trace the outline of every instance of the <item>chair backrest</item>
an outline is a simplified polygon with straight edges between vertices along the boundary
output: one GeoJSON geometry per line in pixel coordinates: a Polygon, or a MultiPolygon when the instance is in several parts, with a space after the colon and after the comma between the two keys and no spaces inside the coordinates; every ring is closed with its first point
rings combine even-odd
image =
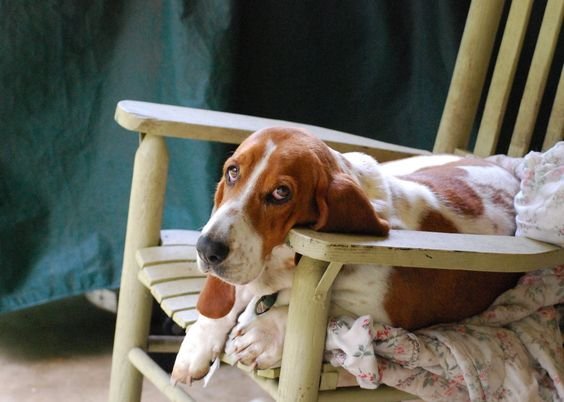
{"type": "Polygon", "coordinates": [[[522,50],[534,3],[542,3],[531,0],[513,0],[508,10],[504,9],[505,2],[501,0],[473,0],[470,7],[446,102],[434,147],[434,153],[472,153],[483,157],[497,152],[506,153],[510,156],[522,156],[529,150],[533,133],[540,128],[536,125],[542,98],[547,95],[545,91],[548,76],[552,68],[560,76],[542,146],[544,151],[563,138],[564,124],[564,77],[561,60],[553,61],[559,39],[564,9],[564,0],[548,0],[531,60],[523,60],[522,50]],[[530,65],[508,150],[501,150],[497,148],[510,94],[513,90],[515,74],[519,63],[526,63],[530,65]],[[493,56],[500,23],[503,14],[507,15],[495,63],[473,151],[468,149],[472,130],[489,69],[490,60],[493,56]]]}

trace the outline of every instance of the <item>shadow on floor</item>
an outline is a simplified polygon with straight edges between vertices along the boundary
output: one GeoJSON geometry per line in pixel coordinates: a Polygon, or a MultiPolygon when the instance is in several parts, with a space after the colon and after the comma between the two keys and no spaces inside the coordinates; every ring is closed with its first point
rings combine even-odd
{"type": "MultiPolygon", "coordinates": [[[[74,297],[15,312],[0,315],[0,392],[0,402],[103,402],[107,401],[111,362],[111,355],[116,315],[91,305],[84,297],[74,297]]],[[[197,402],[218,401],[245,402],[273,401],[241,371],[227,366],[219,369],[206,389],[199,381],[187,390],[197,402]]],[[[144,380],[142,402],[162,402],[167,401],[152,384],[144,380]]]]}
{"type": "Polygon", "coordinates": [[[25,361],[41,360],[52,357],[61,357],[83,355],[93,355],[110,352],[114,334],[115,322],[115,317],[112,313],[99,309],[91,304],[83,297],[75,297],[23,310],[0,315],[0,350],[4,356],[25,361]]]}

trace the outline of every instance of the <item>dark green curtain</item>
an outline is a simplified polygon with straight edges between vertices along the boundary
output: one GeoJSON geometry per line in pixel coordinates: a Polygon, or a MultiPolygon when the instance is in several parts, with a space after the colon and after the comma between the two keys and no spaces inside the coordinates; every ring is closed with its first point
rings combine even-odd
{"type": "MultiPolygon", "coordinates": [[[[0,117],[4,132],[0,158],[0,311],[7,311],[98,288],[118,288],[133,156],[138,140],[135,135],[119,128],[113,119],[116,102],[125,98],[217,109],[225,109],[230,77],[232,12],[230,3],[224,1],[164,2],[98,0],[85,2],[69,1],[7,1],[0,2],[0,117]]],[[[172,162],[166,221],[168,226],[192,228],[200,226],[208,214],[218,164],[225,154],[221,148],[202,143],[179,142],[170,147],[172,162]]]]}
{"type": "MultiPolygon", "coordinates": [[[[98,288],[118,288],[133,156],[138,138],[115,124],[112,117],[118,99],[133,99],[260,115],[320,125],[399,144],[430,148],[438,125],[469,2],[435,0],[313,1],[195,1],[93,0],[88,2],[43,0],[1,0],[0,5],[0,120],[2,124],[0,163],[0,311],[8,311],[98,288]]],[[[171,165],[164,225],[176,228],[199,228],[208,216],[218,169],[230,149],[222,146],[188,141],[170,140],[171,165]]]]}
{"type": "Polygon", "coordinates": [[[238,39],[233,70],[233,86],[230,107],[239,112],[278,117],[320,125],[398,144],[431,149],[437,130],[468,8],[469,2],[410,0],[388,1],[326,1],[247,1],[235,10],[238,39]]]}

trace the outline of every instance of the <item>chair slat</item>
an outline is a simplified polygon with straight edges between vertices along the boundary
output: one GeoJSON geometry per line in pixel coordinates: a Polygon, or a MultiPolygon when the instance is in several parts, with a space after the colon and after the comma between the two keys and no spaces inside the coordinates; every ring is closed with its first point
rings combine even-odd
{"type": "Polygon", "coordinates": [[[172,297],[164,299],[161,303],[162,308],[169,317],[172,317],[176,313],[180,311],[187,310],[195,310],[197,301],[198,301],[199,294],[187,294],[189,295],[184,295],[172,297]]]}
{"type": "Polygon", "coordinates": [[[199,237],[202,232],[192,230],[170,229],[161,230],[161,244],[164,246],[180,245],[184,245],[195,246],[199,237]]]}
{"type": "Polygon", "coordinates": [[[264,378],[275,379],[279,378],[280,374],[280,369],[278,366],[277,368],[265,369],[257,369],[256,372],[257,375],[264,378]]]}
{"type": "Polygon", "coordinates": [[[517,157],[522,156],[528,151],[530,144],[542,98],[544,93],[549,72],[552,62],[562,23],[562,18],[564,10],[564,0],[548,0],[532,60],[523,95],[516,120],[512,138],[507,155],[517,157]]]}
{"type": "Polygon", "coordinates": [[[194,323],[198,319],[198,314],[197,310],[182,310],[184,311],[179,311],[173,314],[172,317],[173,321],[182,328],[186,328],[194,323]]]}
{"type": "Polygon", "coordinates": [[[433,151],[435,153],[453,153],[456,148],[467,149],[471,129],[473,124],[488,68],[490,58],[504,4],[503,0],[476,0],[471,3],[454,70],[444,110],[441,119],[433,151]]]}
{"type": "Polygon", "coordinates": [[[559,83],[556,92],[555,98],[547,128],[547,132],[542,147],[543,151],[547,150],[558,142],[564,139],[564,67],[562,67],[559,83]]]}
{"type": "Polygon", "coordinates": [[[159,283],[151,287],[151,293],[160,304],[164,299],[176,296],[179,296],[191,293],[198,293],[202,288],[206,278],[191,278],[189,279],[183,279],[174,281],[159,283]]]}
{"type": "Polygon", "coordinates": [[[139,278],[145,286],[149,287],[157,283],[174,280],[192,277],[203,277],[204,275],[197,267],[195,262],[184,262],[180,263],[170,263],[148,266],[140,271],[139,278]]]}
{"type": "Polygon", "coordinates": [[[495,151],[503,121],[517,66],[521,52],[532,8],[533,0],[521,0],[512,2],[498,54],[477,138],[474,150],[474,154],[482,157],[492,155],[495,151]]]}
{"type": "Polygon", "coordinates": [[[380,385],[377,389],[373,390],[369,389],[350,388],[350,387],[339,388],[335,390],[323,391],[320,392],[318,402],[340,402],[344,401],[365,402],[395,402],[420,400],[418,397],[388,386],[380,385]]]}
{"type": "MultiPolygon", "coordinates": [[[[280,368],[262,369],[254,369],[250,366],[243,364],[239,362],[237,365],[238,368],[248,373],[254,371],[257,376],[264,378],[272,379],[276,379],[279,378],[280,374],[280,368]]],[[[233,365],[233,363],[229,364],[233,365]]]]}
{"type": "Polygon", "coordinates": [[[329,390],[333,390],[337,388],[339,373],[337,372],[322,372],[321,375],[320,385],[319,390],[322,391],[329,390]]]}
{"type": "Polygon", "coordinates": [[[196,261],[196,249],[192,246],[157,246],[139,249],[136,254],[136,258],[138,265],[142,268],[147,266],[165,263],[182,262],[192,262],[196,261]]]}

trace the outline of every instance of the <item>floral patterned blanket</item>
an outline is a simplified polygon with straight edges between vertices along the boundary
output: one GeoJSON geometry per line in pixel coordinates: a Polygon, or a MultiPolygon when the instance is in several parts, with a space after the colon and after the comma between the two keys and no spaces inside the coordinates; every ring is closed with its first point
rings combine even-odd
{"type": "Polygon", "coordinates": [[[341,366],[355,376],[360,386],[372,389],[384,384],[406,391],[425,400],[438,401],[564,401],[564,355],[556,305],[564,302],[564,265],[555,268],[533,272],[523,276],[516,287],[500,296],[487,311],[460,323],[436,326],[413,332],[374,323],[368,315],[355,319],[343,317],[330,320],[326,347],[328,360],[335,366],[341,366]]]}
{"type": "MultiPolygon", "coordinates": [[[[368,315],[357,319],[346,317],[332,319],[329,324],[326,348],[328,360],[334,365],[343,367],[353,374],[361,387],[374,388],[384,384],[406,391],[425,400],[440,401],[564,401],[564,357],[559,319],[564,311],[564,265],[534,272],[524,275],[515,288],[504,293],[482,314],[456,324],[440,325],[412,332],[375,323],[368,315]]],[[[564,246],[564,142],[560,142],[544,154],[531,152],[515,166],[515,174],[521,178],[521,190],[515,200],[517,215],[517,234],[564,246]]]]}

